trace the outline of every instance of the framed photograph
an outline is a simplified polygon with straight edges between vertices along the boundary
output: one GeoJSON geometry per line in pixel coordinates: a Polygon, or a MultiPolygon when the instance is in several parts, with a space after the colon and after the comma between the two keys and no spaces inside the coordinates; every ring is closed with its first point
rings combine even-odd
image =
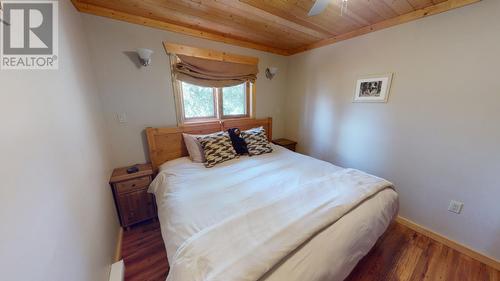
{"type": "Polygon", "coordinates": [[[388,100],[389,93],[392,80],[392,72],[387,74],[370,76],[361,78],[357,80],[356,85],[353,102],[379,102],[386,103],[388,100]]]}

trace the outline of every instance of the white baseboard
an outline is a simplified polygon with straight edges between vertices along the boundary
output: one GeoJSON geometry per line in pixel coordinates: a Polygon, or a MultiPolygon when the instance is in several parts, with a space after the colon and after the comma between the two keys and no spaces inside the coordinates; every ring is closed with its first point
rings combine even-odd
{"type": "Polygon", "coordinates": [[[125,268],[123,260],[119,260],[121,261],[116,262],[111,266],[111,270],[110,274],[109,281],[124,281],[125,272],[125,268]]]}

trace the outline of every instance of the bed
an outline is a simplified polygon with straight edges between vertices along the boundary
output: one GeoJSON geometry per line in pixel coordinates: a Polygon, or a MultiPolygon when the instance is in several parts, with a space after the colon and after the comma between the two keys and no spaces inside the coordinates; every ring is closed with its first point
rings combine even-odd
{"type": "Polygon", "coordinates": [[[190,162],[182,137],[182,132],[204,134],[236,127],[247,129],[263,126],[271,139],[272,119],[236,120],[173,128],[147,128],[147,134],[151,161],[158,174],[148,190],[156,196],[162,236],[164,240],[171,269],[167,281],[199,280],[343,280],[386,230],[398,211],[398,196],[389,182],[356,170],[346,169],[273,145],[273,152],[258,156],[243,156],[206,169],[202,164],[190,162]]]}

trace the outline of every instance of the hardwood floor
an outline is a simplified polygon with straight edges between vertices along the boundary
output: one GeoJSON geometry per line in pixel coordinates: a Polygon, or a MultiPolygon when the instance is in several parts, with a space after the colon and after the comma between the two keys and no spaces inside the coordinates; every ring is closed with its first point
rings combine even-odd
{"type": "MultiPolygon", "coordinates": [[[[456,281],[500,281],[500,272],[420,234],[400,224],[393,223],[366,257],[361,260],[346,281],[456,281]]],[[[165,281],[169,268],[167,261],[165,249],[159,227],[159,223],[155,221],[141,224],[124,233],[122,248],[122,254],[125,264],[125,281],[165,281]]]]}
{"type": "Polygon", "coordinates": [[[376,244],[366,257],[361,260],[346,281],[363,281],[367,280],[374,281],[404,280],[413,281],[427,280],[458,281],[500,281],[500,272],[490,267],[456,251],[444,245],[418,233],[400,224],[393,223],[388,230],[376,244]]]}
{"type": "Polygon", "coordinates": [[[159,221],[148,221],[132,227],[130,230],[124,232],[122,244],[122,255],[125,265],[125,281],[165,281],[169,268],[164,244],[161,235],[159,221]]]}

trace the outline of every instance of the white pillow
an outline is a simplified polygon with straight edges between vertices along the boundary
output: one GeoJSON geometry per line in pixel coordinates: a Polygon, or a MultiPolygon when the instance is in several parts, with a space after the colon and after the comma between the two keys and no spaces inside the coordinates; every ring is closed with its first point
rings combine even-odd
{"type": "Polygon", "coordinates": [[[206,136],[204,135],[194,135],[183,133],[183,138],[189,154],[190,158],[192,161],[197,163],[201,163],[205,162],[204,152],[202,147],[200,143],[198,142],[197,137],[206,136]]]}

